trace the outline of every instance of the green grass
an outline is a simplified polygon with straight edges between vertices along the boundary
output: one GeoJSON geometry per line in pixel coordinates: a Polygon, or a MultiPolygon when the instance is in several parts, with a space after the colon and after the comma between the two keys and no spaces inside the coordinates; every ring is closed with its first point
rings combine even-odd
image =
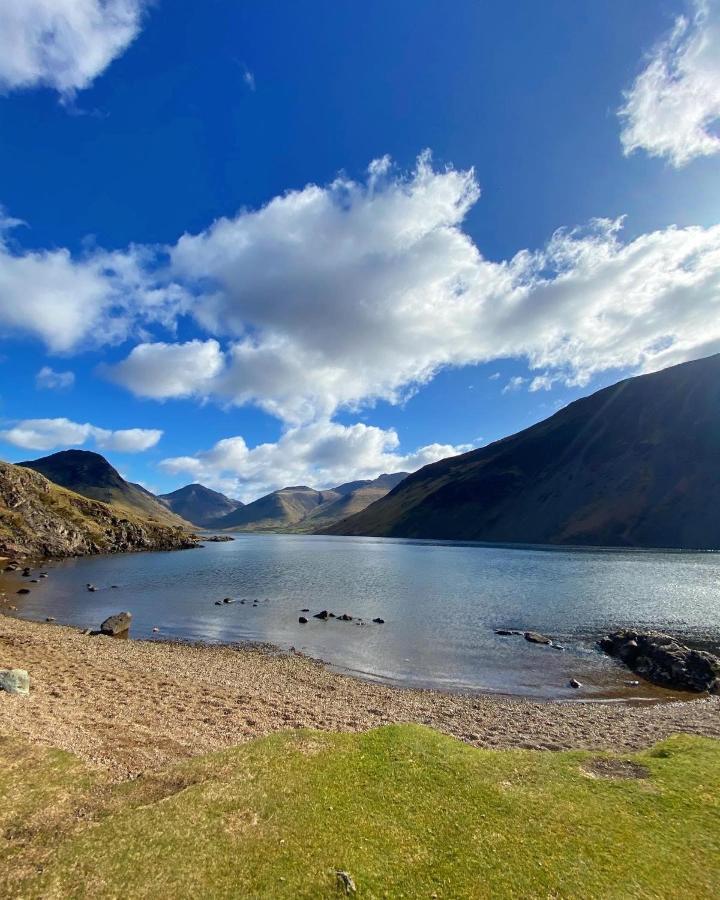
{"type": "Polygon", "coordinates": [[[11,741],[0,742],[0,825],[5,836],[0,848],[0,893],[10,897],[294,897],[320,898],[342,896],[336,870],[348,871],[357,886],[357,897],[578,897],[717,897],[720,893],[720,741],[677,735],[644,753],[621,757],[642,767],[645,778],[601,777],[589,773],[594,760],[610,756],[579,752],[481,751],[421,726],[390,726],[360,735],[331,735],[305,731],[277,735],[176,766],[166,772],[112,787],[65,753],[23,748],[11,741]]]}

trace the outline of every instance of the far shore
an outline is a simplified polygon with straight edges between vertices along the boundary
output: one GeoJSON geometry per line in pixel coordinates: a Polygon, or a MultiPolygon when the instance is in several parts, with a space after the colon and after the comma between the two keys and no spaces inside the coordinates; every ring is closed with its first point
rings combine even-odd
{"type": "Polygon", "coordinates": [[[323,664],[296,653],[283,653],[259,647],[217,646],[117,639],[85,634],[79,629],[0,616],[0,667],[28,669],[31,677],[31,694],[25,697],[0,693],[0,734],[19,736],[39,744],[58,747],[108,770],[120,780],[180,759],[231,746],[271,732],[299,728],[359,732],[387,723],[417,723],[429,725],[478,747],[498,748],[636,750],[678,732],[720,737],[720,697],[644,705],[543,702],[486,695],[460,695],[374,684],[332,671],[323,664]]]}

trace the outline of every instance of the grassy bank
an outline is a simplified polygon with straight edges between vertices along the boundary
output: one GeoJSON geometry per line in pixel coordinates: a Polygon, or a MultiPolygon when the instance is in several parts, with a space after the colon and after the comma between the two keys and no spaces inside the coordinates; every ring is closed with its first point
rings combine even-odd
{"type": "Polygon", "coordinates": [[[0,743],[0,891],[6,897],[334,897],[343,892],[336,871],[349,872],[361,897],[487,897],[524,896],[602,897],[712,897],[720,893],[720,741],[676,736],[644,752],[621,757],[583,752],[484,751],[420,726],[389,726],[364,734],[330,735],[307,731],[280,734],[174,766],[162,773],[115,785],[70,755],[21,744],[9,738],[0,743]]]}

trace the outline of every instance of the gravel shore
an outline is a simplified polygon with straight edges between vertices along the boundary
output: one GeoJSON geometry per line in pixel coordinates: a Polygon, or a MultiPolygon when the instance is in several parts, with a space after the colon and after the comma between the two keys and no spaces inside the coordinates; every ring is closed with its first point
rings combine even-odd
{"type": "Polygon", "coordinates": [[[0,668],[23,668],[31,672],[31,696],[15,696],[0,692],[0,734],[14,734],[35,742],[68,750],[123,779],[178,759],[227,747],[274,731],[304,727],[337,731],[360,731],[388,723],[411,722],[429,725],[477,746],[496,748],[631,750],[644,747],[671,734],[685,732],[720,737],[720,697],[647,705],[542,702],[483,695],[457,695],[376,685],[330,671],[323,664],[295,654],[280,654],[269,649],[124,640],[84,634],[73,628],[31,622],[0,616],[0,668]]]}

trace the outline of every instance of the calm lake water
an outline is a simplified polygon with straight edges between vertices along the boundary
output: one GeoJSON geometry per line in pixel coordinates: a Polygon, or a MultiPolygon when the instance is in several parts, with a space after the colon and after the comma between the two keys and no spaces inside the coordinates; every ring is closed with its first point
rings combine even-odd
{"type": "Polygon", "coordinates": [[[12,597],[19,617],[39,619],[52,615],[58,622],[94,628],[108,615],[128,608],[134,615],[131,636],[141,638],[182,638],[217,642],[260,641],[296,649],[363,677],[403,684],[458,690],[479,690],[541,697],[648,696],[648,690],[623,686],[630,673],[595,650],[594,641],[608,630],[624,626],[669,630],[703,646],[720,647],[720,554],[515,548],[460,543],[290,535],[237,535],[233,542],[206,545],[204,549],[169,553],[145,553],[71,560],[44,568],[51,576],[31,586],[31,595],[12,597]],[[549,635],[566,647],[564,652],[527,643],[523,638],[495,636],[495,628],[531,629],[549,635]],[[323,609],[360,618],[366,623],[315,620],[311,615],[323,609]],[[582,693],[566,687],[571,675],[585,683],[582,693]],[[247,602],[215,606],[226,596],[247,602]],[[307,606],[309,623],[301,626],[297,620],[307,606]],[[98,586],[95,594],[84,589],[87,581],[98,586]],[[371,624],[374,617],[383,617],[385,625],[371,624]]]}

